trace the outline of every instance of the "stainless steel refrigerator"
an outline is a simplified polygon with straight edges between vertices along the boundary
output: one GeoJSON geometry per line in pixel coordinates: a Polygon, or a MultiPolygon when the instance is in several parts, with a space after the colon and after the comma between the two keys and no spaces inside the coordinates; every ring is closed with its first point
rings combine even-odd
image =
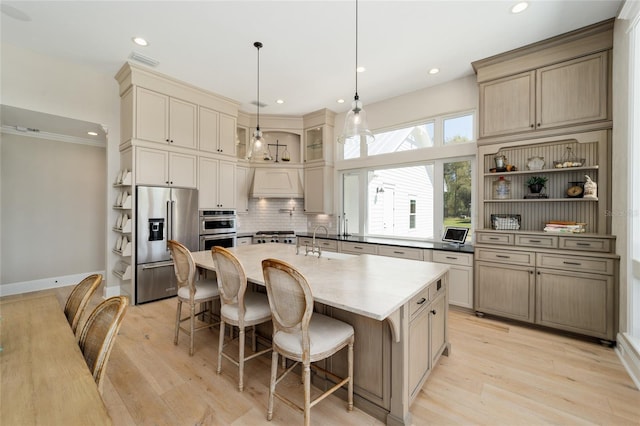
{"type": "Polygon", "coordinates": [[[167,243],[170,238],[184,244],[190,251],[197,251],[199,246],[198,215],[198,193],[196,189],[137,186],[136,209],[137,214],[136,229],[136,305],[177,295],[177,285],[173,265],[167,243]]]}

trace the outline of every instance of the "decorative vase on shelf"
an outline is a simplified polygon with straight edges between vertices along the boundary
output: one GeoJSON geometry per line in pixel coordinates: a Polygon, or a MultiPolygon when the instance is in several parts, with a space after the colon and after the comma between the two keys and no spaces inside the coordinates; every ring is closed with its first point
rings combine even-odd
{"type": "Polygon", "coordinates": [[[498,179],[493,182],[493,199],[511,199],[511,181],[507,179],[506,180],[504,176],[500,176],[498,179]]]}

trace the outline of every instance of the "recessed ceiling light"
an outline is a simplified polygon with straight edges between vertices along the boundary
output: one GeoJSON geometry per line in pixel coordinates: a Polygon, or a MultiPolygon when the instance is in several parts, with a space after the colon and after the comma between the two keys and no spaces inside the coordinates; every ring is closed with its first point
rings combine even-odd
{"type": "Polygon", "coordinates": [[[339,99],[338,98],[337,103],[341,104],[345,102],[345,100],[343,99],[339,99]]]}
{"type": "Polygon", "coordinates": [[[140,46],[144,46],[144,47],[148,46],[149,42],[148,44],[147,40],[141,37],[135,37],[132,39],[134,43],[140,46]]]}
{"type": "Polygon", "coordinates": [[[356,68],[356,72],[359,72],[360,73],[365,71],[366,69],[365,67],[361,66],[356,68]]]}
{"type": "Polygon", "coordinates": [[[520,2],[514,5],[511,10],[512,13],[516,14],[521,12],[528,8],[528,2],[524,1],[526,2],[520,2]]]}
{"type": "Polygon", "coordinates": [[[439,68],[433,68],[429,70],[428,73],[432,75],[439,73],[439,68]]]}
{"type": "Polygon", "coordinates": [[[96,136],[99,134],[96,132],[92,131],[88,131],[87,134],[92,136],[96,136]]]}
{"type": "Polygon", "coordinates": [[[285,102],[285,101],[281,99],[277,99],[276,102],[278,104],[284,104],[285,102]]]}

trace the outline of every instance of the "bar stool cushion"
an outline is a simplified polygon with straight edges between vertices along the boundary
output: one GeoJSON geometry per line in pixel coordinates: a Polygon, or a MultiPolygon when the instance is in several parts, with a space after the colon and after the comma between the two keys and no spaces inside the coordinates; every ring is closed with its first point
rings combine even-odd
{"type": "MultiPolygon", "coordinates": [[[[194,302],[204,299],[209,299],[219,297],[219,291],[217,281],[214,279],[207,279],[203,280],[197,281],[195,283],[196,291],[194,297],[194,302]]],[[[180,287],[177,294],[179,298],[185,299],[185,301],[189,301],[190,295],[190,290],[188,286],[183,286],[185,287],[180,287]]]]}
{"type": "MultiPolygon", "coordinates": [[[[271,313],[267,296],[264,294],[253,292],[248,292],[244,294],[245,308],[245,315],[244,319],[245,323],[252,324],[256,321],[262,322],[266,318],[270,319],[271,313]]],[[[230,305],[224,304],[221,308],[221,315],[225,318],[237,322],[239,321],[239,313],[237,304],[230,305]]]]}

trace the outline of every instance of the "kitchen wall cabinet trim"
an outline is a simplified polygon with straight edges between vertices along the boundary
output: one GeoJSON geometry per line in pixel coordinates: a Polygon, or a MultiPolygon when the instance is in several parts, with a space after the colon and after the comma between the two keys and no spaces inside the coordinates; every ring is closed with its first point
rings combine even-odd
{"type": "Polygon", "coordinates": [[[245,214],[249,213],[249,194],[252,178],[252,170],[248,167],[236,165],[236,210],[237,214],[245,214]]]}
{"type": "Polygon", "coordinates": [[[613,30],[615,18],[607,20],[516,49],[473,62],[472,66],[476,72],[478,82],[493,80],[576,58],[611,49],[613,48],[613,30]]]}

